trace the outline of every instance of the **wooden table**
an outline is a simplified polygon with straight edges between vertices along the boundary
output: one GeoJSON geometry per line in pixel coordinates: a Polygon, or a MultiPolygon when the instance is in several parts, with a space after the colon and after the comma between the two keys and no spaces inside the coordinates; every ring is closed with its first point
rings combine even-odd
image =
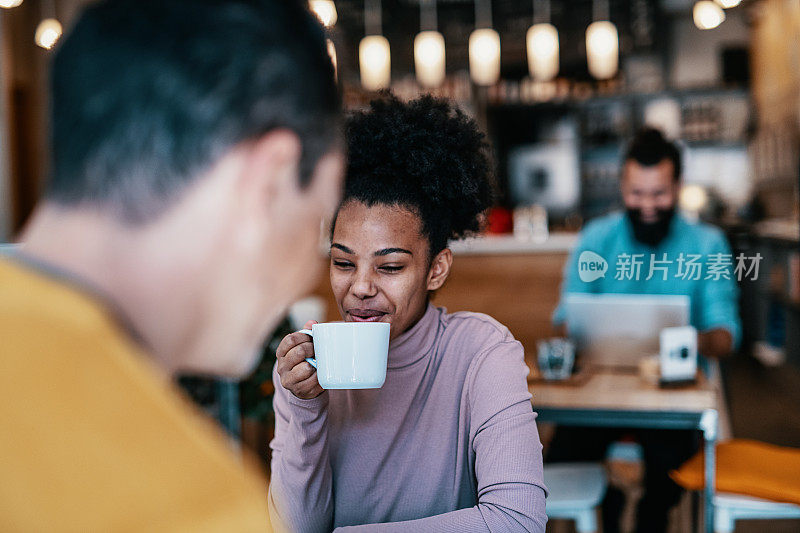
{"type": "Polygon", "coordinates": [[[706,533],[713,533],[713,502],[715,471],[715,447],[718,430],[718,392],[713,384],[703,377],[694,385],[672,389],[661,388],[642,379],[636,370],[611,367],[596,367],[586,370],[587,376],[564,383],[542,381],[535,378],[529,381],[529,389],[533,397],[532,402],[540,421],[573,426],[618,427],[633,427],[663,429],[695,429],[701,431],[704,439],[705,455],[704,527],[706,533]]]}

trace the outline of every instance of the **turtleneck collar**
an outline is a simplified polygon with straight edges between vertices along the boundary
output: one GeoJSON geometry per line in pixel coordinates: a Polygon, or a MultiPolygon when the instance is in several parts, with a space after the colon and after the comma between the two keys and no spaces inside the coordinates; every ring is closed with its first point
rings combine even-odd
{"type": "Polygon", "coordinates": [[[434,345],[440,329],[440,317],[443,311],[429,302],[426,311],[417,323],[408,330],[400,335],[390,343],[388,358],[388,368],[392,369],[401,368],[413,364],[425,357],[434,345]]]}

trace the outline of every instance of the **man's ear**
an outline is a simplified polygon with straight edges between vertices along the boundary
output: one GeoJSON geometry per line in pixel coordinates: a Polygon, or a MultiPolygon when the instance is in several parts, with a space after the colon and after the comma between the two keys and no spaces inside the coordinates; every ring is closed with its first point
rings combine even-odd
{"type": "Polygon", "coordinates": [[[278,129],[269,132],[252,143],[245,151],[244,162],[239,178],[239,186],[245,208],[250,207],[261,211],[266,206],[275,202],[280,193],[299,184],[298,180],[299,164],[302,151],[301,141],[295,133],[285,129],[278,129]]]}
{"type": "Polygon", "coordinates": [[[452,264],[452,251],[448,248],[446,248],[439,252],[432,262],[428,273],[427,290],[430,291],[435,291],[442,287],[449,275],[452,264]]]}

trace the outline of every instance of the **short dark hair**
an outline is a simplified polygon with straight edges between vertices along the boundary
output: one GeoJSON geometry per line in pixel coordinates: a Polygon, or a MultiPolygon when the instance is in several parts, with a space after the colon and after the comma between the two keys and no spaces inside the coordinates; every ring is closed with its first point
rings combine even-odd
{"type": "Polygon", "coordinates": [[[324,29],[300,0],[103,0],[88,7],[55,53],[52,66],[52,132],[53,166],[46,193],[47,199],[62,205],[88,204],[109,207],[128,223],[142,223],[160,214],[191,182],[234,146],[257,138],[274,129],[287,128],[297,134],[303,146],[300,169],[301,186],[307,185],[316,163],[340,136],[341,101],[325,40],[324,29]]]}
{"type": "Polygon", "coordinates": [[[666,159],[672,162],[674,171],[673,174],[674,181],[679,181],[682,173],[682,163],[680,151],[676,145],[665,138],[663,134],[660,130],[653,128],[645,128],[640,130],[630,143],[626,151],[623,163],[632,160],[643,166],[652,166],[657,164],[666,159]]]}
{"type": "Polygon", "coordinates": [[[431,259],[445,248],[450,240],[462,238],[481,229],[481,214],[492,205],[494,194],[488,147],[475,121],[447,101],[426,95],[409,102],[403,102],[387,92],[372,102],[367,109],[353,113],[346,123],[348,161],[342,205],[354,199],[368,205],[395,205],[407,208],[420,217],[424,235],[429,239],[431,259]]]}

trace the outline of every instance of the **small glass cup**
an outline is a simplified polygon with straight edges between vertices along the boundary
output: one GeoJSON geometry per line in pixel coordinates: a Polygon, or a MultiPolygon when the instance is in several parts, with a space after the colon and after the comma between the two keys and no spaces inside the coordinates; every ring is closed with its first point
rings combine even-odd
{"type": "Polygon", "coordinates": [[[561,338],[554,338],[547,340],[542,340],[537,343],[538,351],[538,365],[543,377],[548,380],[563,380],[569,378],[572,372],[574,362],[575,348],[573,343],[567,339],[561,338]]]}

